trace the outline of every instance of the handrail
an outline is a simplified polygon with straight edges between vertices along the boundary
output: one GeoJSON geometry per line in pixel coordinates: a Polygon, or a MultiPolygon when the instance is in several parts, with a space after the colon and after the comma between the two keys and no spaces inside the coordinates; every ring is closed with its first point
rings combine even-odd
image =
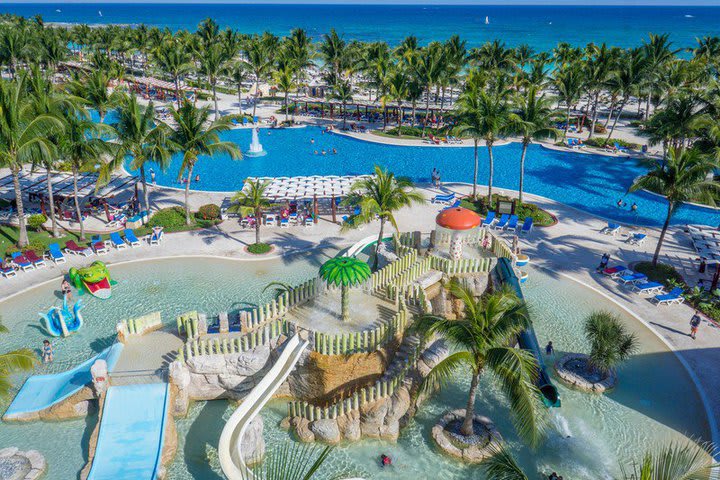
{"type": "Polygon", "coordinates": [[[288,376],[295,366],[308,345],[308,341],[300,338],[298,333],[288,340],[282,353],[271,369],[252,390],[228,420],[221,434],[218,447],[219,458],[222,470],[228,480],[251,480],[255,477],[246,464],[242,452],[242,440],[247,427],[288,376]]]}

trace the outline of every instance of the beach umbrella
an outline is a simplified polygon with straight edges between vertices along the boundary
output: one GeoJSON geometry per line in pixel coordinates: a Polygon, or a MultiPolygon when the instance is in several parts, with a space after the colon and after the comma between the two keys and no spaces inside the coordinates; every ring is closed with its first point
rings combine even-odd
{"type": "Polygon", "coordinates": [[[344,257],[336,257],[325,262],[320,268],[319,273],[322,279],[326,281],[328,285],[335,285],[341,287],[341,316],[343,321],[349,320],[349,287],[361,284],[371,277],[371,271],[368,264],[354,257],[344,257]]]}

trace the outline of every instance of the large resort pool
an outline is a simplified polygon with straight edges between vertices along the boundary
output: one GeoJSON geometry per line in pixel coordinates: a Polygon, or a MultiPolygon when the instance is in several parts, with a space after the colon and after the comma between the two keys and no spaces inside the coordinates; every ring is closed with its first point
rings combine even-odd
{"type": "MultiPolygon", "coordinates": [[[[566,388],[554,377],[563,398],[562,408],[552,410],[552,426],[545,442],[533,453],[517,437],[508,417],[508,408],[496,385],[487,378],[483,379],[476,412],[493,418],[511,450],[529,472],[555,470],[575,480],[606,479],[618,474],[620,463],[640,456],[648,446],[686,437],[710,439],[709,429],[703,407],[692,382],[673,354],[648,330],[600,295],[566,279],[555,277],[534,269],[524,288],[541,345],[552,339],[559,353],[567,351],[588,351],[581,328],[585,315],[601,307],[617,313],[641,339],[641,350],[620,370],[618,387],[606,395],[593,395],[566,388]]],[[[77,362],[111,343],[117,321],[156,310],[162,311],[165,323],[173,324],[176,315],[192,309],[213,313],[265,301],[272,295],[263,286],[274,280],[296,283],[315,276],[319,265],[337,252],[327,250],[297,255],[281,261],[243,262],[224,259],[175,259],[110,266],[117,283],[113,297],[106,301],[86,297],[86,326],[76,335],[56,341],[56,368],[77,362]]],[[[438,453],[430,438],[430,429],[444,411],[463,406],[469,378],[462,376],[424,405],[395,443],[371,439],[338,447],[324,467],[320,478],[334,478],[339,473],[357,475],[368,479],[399,478],[473,478],[479,470],[438,453]],[[376,459],[381,452],[393,456],[394,466],[388,469],[377,468],[376,459]]],[[[48,478],[75,478],[87,459],[88,438],[98,418],[92,414],[87,419],[53,423],[4,424],[0,430],[0,445],[40,450],[49,463],[48,478]]],[[[221,430],[234,407],[224,400],[194,403],[187,418],[177,420],[179,450],[169,469],[169,479],[222,479],[216,449],[221,430]]],[[[4,319],[11,333],[3,337],[3,350],[27,346],[37,347],[44,337],[36,313],[58,301],[55,283],[36,288],[0,303],[4,319]]],[[[285,401],[277,400],[264,408],[265,436],[269,452],[288,442],[288,433],[278,427],[287,410],[285,401]]]]}
{"type": "MultiPolygon", "coordinates": [[[[225,155],[217,155],[210,159],[202,157],[192,173],[200,175],[200,182],[193,182],[191,189],[228,192],[240,190],[246,177],[270,177],[312,175],[351,175],[371,173],[376,163],[401,176],[406,176],[417,182],[428,182],[432,168],[439,168],[443,182],[472,182],[473,156],[472,147],[398,146],[359,140],[338,134],[324,134],[320,127],[310,126],[303,128],[281,129],[261,129],[260,140],[268,155],[259,157],[246,157],[241,161],[234,161],[225,155]]],[[[667,204],[663,198],[646,192],[626,193],[635,178],[648,170],[636,159],[555,150],[532,144],[527,152],[525,188],[527,192],[549,198],[598,216],[633,225],[661,226],[665,219],[667,204]],[[617,208],[618,198],[627,203],[625,208],[617,208]],[[638,213],[631,213],[630,207],[635,202],[638,206],[638,213]]],[[[516,143],[494,147],[496,187],[514,190],[518,189],[518,175],[521,146],[516,143]]],[[[720,211],[686,204],[677,210],[672,220],[674,224],[698,223],[712,225],[720,225],[720,211]]],[[[157,172],[158,184],[182,189],[177,177],[181,159],[176,155],[166,172],[157,172]]],[[[223,138],[237,143],[245,151],[251,140],[251,129],[236,129],[222,134],[223,138]]],[[[487,183],[487,149],[481,146],[478,181],[482,185],[487,183]]]]}

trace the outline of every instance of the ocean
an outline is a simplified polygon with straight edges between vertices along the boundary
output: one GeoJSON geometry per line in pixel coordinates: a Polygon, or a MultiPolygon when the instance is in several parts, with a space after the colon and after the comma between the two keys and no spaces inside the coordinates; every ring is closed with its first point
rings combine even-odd
{"type": "Polygon", "coordinates": [[[720,7],[560,6],[498,6],[368,5],[323,5],[175,4],[62,4],[15,4],[2,2],[0,12],[30,17],[39,13],[46,22],[136,24],[144,24],[170,28],[194,30],[201,20],[210,16],[224,27],[228,26],[244,33],[260,33],[268,31],[278,35],[287,35],[292,28],[303,27],[316,40],[333,27],[348,40],[383,41],[396,45],[407,35],[416,35],[423,44],[435,40],[443,40],[457,33],[472,47],[498,38],[510,46],[528,44],[538,51],[552,49],[559,41],[581,46],[591,42],[627,47],[639,45],[651,33],[669,33],[676,47],[694,47],[697,38],[707,35],[720,35],[720,7]],[[484,24],[487,16],[490,24],[484,24]]]}

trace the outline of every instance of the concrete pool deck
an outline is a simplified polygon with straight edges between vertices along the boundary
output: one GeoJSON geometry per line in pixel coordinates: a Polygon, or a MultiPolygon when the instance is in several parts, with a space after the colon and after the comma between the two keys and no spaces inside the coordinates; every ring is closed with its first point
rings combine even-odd
{"type": "MultiPolygon", "coordinates": [[[[708,322],[702,322],[696,341],[689,337],[689,321],[694,311],[687,305],[656,307],[648,300],[611,280],[594,273],[603,253],[611,253],[611,264],[651,259],[660,229],[643,227],[638,229],[624,227],[620,236],[612,237],[598,233],[606,224],[605,220],[546,198],[526,194],[526,198],[557,216],[559,223],[553,227],[537,228],[527,237],[521,237],[522,251],[531,257],[531,264],[548,269],[552,274],[569,278],[596,290],[635,316],[660,337],[688,368],[700,388],[701,395],[707,406],[713,439],[718,441],[715,420],[720,414],[720,378],[714,370],[720,363],[720,329],[708,322]],[[643,246],[628,245],[624,237],[631,231],[640,231],[649,235],[643,246]]],[[[106,256],[89,258],[70,256],[65,264],[51,266],[34,272],[20,273],[13,279],[0,279],[0,298],[4,298],[45,282],[54,282],[71,267],[84,265],[98,259],[111,265],[115,263],[185,256],[211,256],[239,260],[263,260],[270,256],[254,256],[244,251],[245,246],[254,242],[254,230],[241,228],[236,219],[230,219],[214,229],[168,234],[163,245],[151,247],[145,243],[139,248],[112,251],[106,256]]],[[[363,238],[378,233],[378,223],[344,233],[326,217],[313,227],[293,227],[286,229],[265,226],[261,232],[262,240],[275,245],[274,257],[323,247],[337,249],[346,247],[363,238]]],[[[679,226],[672,226],[669,231],[662,253],[662,261],[674,264],[691,285],[699,278],[693,262],[694,254],[688,238],[679,226]]],[[[427,203],[404,209],[396,217],[402,231],[418,230],[428,232],[434,227],[434,218],[441,206],[427,203]]],[[[181,203],[183,192],[157,188],[153,192],[153,203],[160,207],[181,203]]],[[[225,193],[193,192],[190,199],[194,206],[222,199],[225,193]]],[[[468,194],[471,186],[464,184],[445,184],[442,190],[468,194]]],[[[420,189],[428,199],[439,192],[433,188],[424,187],[420,189]]],[[[513,193],[508,190],[496,189],[500,193],[513,193]]]]}

